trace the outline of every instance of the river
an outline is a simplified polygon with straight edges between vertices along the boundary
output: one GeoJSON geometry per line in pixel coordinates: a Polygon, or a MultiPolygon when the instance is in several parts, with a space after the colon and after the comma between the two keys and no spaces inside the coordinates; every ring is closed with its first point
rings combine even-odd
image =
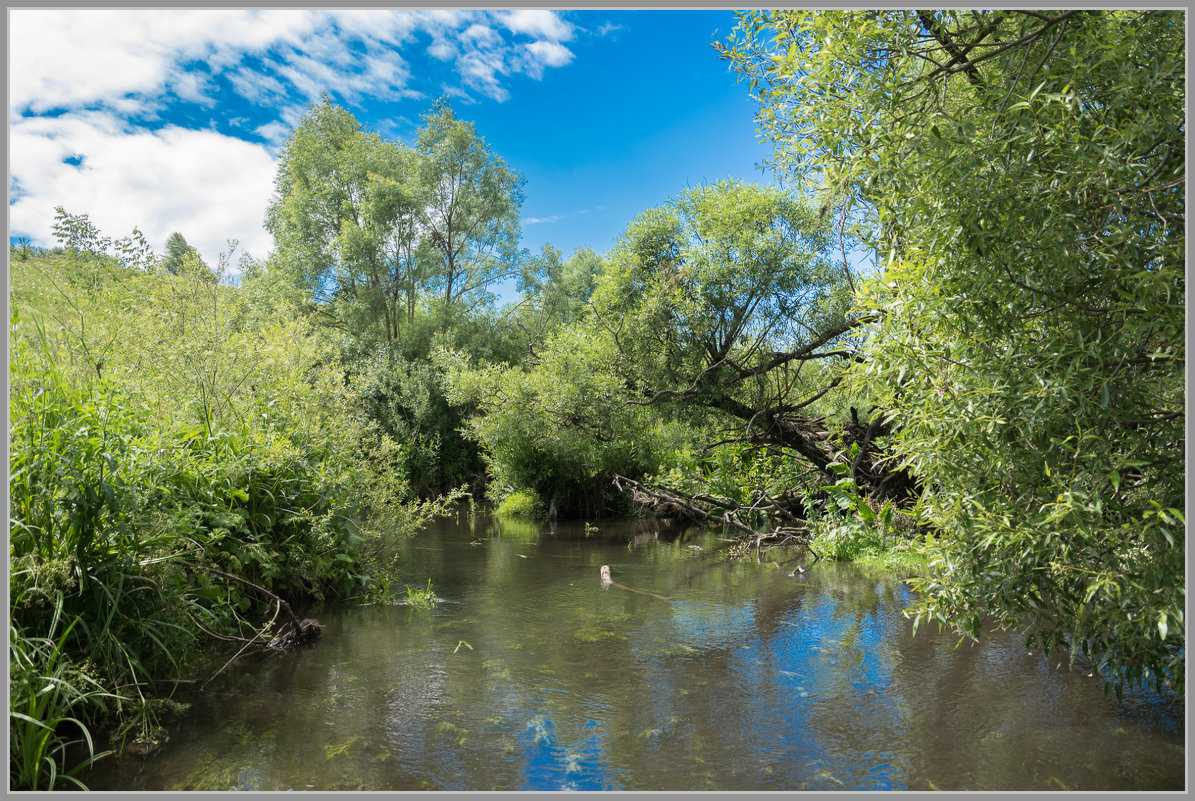
{"type": "Polygon", "coordinates": [[[436,523],[403,545],[400,581],[424,588],[429,578],[440,602],[430,611],[395,603],[329,606],[309,611],[326,626],[319,644],[308,650],[240,659],[187,701],[194,706],[153,758],[103,759],[85,780],[96,790],[995,790],[1181,790],[1185,787],[1184,712],[1144,691],[1131,691],[1122,702],[1104,696],[1101,678],[1025,651],[1018,635],[996,631],[976,646],[924,624],[916,634],[902,612],[914,597],[906,582],[845,564],[800,562],[795,552],[727,561],[719,531],[691,530],[672,542],[629,522],[606,522],[596,531],[565,524],[556,528],[479,518],[436,523]],[[615,586],[602,587],[599,566],[610,565],[615,586]]]}

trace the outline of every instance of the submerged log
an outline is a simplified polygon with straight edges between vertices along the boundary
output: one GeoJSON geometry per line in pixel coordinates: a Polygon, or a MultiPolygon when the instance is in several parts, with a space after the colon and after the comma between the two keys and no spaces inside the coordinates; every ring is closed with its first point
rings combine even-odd
{"type": "Polygon", "coordinates": [[[661,595],[647,591],[631,588],[613,581],[609,565],[602,565],[600,568],[600,578],[602,589],[607,589],[612,586],[620,588],[631,592],[656,598],[670,603],[671,599],[661,595]]]}

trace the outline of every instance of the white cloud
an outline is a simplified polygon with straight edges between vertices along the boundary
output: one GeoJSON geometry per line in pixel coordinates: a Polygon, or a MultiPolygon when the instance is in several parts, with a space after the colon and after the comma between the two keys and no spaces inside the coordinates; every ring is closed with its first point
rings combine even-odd
{"type": "Polygon", "coordinates": [[[496,84],[497,77],[523,73],[539,79],[545,66],[562,66],[573,56],[560,42],[573,38],[573,26],[553,11],[299,10],[43,10],[21,9],[10,12],[10,63],[21,66],[10,74],[10,112],[40,113],[58,108],[118,108],[125,113],[151,111],[163,95],[170,94],[191,102],[216,101],[217,83],[187,66],[201,61],[211,74],[226,77],[238,93],[255,102],[272,105],[314,102],[325,90],[388,99],[410,95],[411,72],[401,54],[422,33],[433,38],[427,52],[468,72],[471,87],[499,100],[507,93],[496,84]],[[491,65],[482,75],[477,69],[479,62],[491,65]],[[516,41],[512,35],[533,40],[516,41]]]}
{"type": "Polygon", "coordinates": [[[60,205],[73,214],[86,213],[105,236],[120,238],[137,226],[160,253],[170,232],[180,231],[213,266],[229,238],[239,239],[242,249],[264,258],[273,242],[261,224],[272,190],[276,163],[266,147],[208,131],[194,131],[170,126],[154,132],[130,130],[109,114],[91,113],[68,118],[26,118],[10,127],[10,148],[22,157],[11,162],[11,177],[25,192],[9,206],[11,233],[30,237],[37,244],[52,245],[53,208],[60,205]],[[62,163],[65,158],[78,154],[84,161],[77,167],[62,163]]]}
{"type": "Polygon", "coordinates": [[[543,67],[559,67],[568,64],[574,57],[572,52],[559,43],[546,41],[539,41],[526,45],[526,49],[532,56],[534,67],[537,71],[537,75],[542,73],[543,67]]]}
{"type": "Polygon", "coordinates": [[[10,108],[38,112],[56,108],[111,103],[131,95],[156,96],[184,79],[187,74],[179,65],[201,58],[217,69],[237,61],[240,53],[257,52],[277,42],[308,38],[321,18],[313,13],[277,11],[217,11],[213,10],[145,11],[81,9],[77,10],[12,10],[9,17],[10,64],[21,66],[10,73],[10,108]]]}
{"type": "Polygon", "coordinates": [[[55,205],[89,216],[106,236],[120,237],[137,225],[158,249],[172,231],[180,231],[212,263],[229,237],[256,255],[265,256],[272,244],[261,223],[272,191],[275,165],[271,156],[306,110],[325,90],[353,104],[424,96],[435,89],[474,103],[473,93],[501,102],[509,97],[508,81],[517,74],[540,80],[545,69],[569,64],[574,54],[560,43],[572,39],[574,27],[552,11],[382,10],[204,10],[17,9],[9,11],[10,234],[30,236],[36,244],[49,245],[55,205]],[[200,119],[221,118],[229,90],[268,114],[234,125],[265,140],[249,142],[211,130],[158,127],[180,103],[202,111],[200,119]],[[430,54],[454,74],[414,72],[408,59],[417,56],[425,66],[430,54]],[[77,167],[62,161],[77,153],[84,160],[77,167]]]}
{"type": "Polygon", "coordinates": [[[554,41],[567,41],[573,37],[573,27],[554,12],[546,10],[518,10],[501,13],[498,18],[507,29],[515,33],[519,33],[554,41]]]}

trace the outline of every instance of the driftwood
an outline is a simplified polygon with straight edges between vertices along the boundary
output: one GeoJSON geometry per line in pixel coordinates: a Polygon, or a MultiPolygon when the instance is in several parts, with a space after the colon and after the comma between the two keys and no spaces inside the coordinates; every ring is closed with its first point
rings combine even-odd
{"type": "Polygon", "coordinates": [[[641,483],[623,476],[615,475],[612,482],[619,491],[628,493],[632,501],[653,510],[666,506],[669,510],[679,510],[691,519],[724,525],[737,531],[742,541],[752,542],[757,550],[765,540],[779,540],[775,545],[798,543],[804,546],[816,559],[820,558],[810,545],[810,535],[805,521],[791,512],[796,505],[789,498],[771,498],[766,495],[750,506],[744,506],[729,499],[707,494],[690,494],[675,490],[649,489],[641,483]],[[738,513],[751,513],[764,512],[774,524],[769,530],[760,531],[737,517],[738,513]],[[719,514],[702,507],[710,507],[721,510],[719,514]]]}
{"type": "Polygon", "coordinates": [[[655,593],[631,588],[613,581],[609,565],[602,565],[600,568],[600,578],[602,589],[607,589],[612,586],[629,591],[634,593],[653,597],[669,603],[671,599],[655,593]]]}

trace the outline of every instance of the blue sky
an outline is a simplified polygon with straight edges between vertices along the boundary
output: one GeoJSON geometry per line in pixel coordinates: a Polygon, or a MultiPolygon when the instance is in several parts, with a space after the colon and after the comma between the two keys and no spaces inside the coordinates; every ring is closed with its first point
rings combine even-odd
{"type": "Polygon", "coordinates": [[[729,34],[737,22],[733,11],[602,11],[232,10],[13,10],[9,11],[10,233],[49,246],[55,205],[89,215],[104,234],[116,238],[138,227],[159,252],[171,232],[180,230],[211,264],[229,238],[256,257],[265,257],[273,244],[261,224],[272,189],[275,155],[309,104],[327,92],[371,130],[409,143],[422,115],[440,95],[449,94],[459,117],[474,121],[489,144],[526,179],[522,244],[534,252],[547,242],[569,254],[582,245],[605,252],[636,214],[689,187],[731,176],[767,184],[773,177],[757,168],[770,152],[755,138],[753,101],[709,44],[729,34]]]}

